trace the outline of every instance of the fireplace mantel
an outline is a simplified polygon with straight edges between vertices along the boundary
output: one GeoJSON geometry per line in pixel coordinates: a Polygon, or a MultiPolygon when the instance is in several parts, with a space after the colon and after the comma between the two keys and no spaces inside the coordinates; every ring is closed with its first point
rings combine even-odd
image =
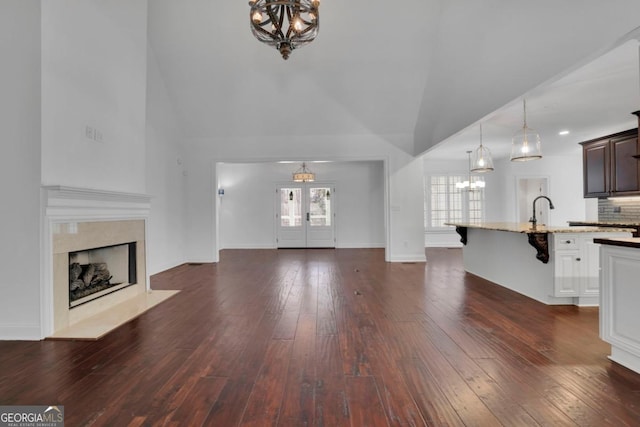
{"type": "Polygon", "coordinates": [[[45,267],[42,284],[42,338],[49,336],[61,327],[97,312],[106,310],[128,298],[150,290],[148,276],[146,272],[146,232],[151,200],[150,195],[109,191],[54,185],[56,186],[42,186],[43,208],[43,238],[42,257],[45,267]],[[76,309],[72,312],[61,314],[61,307],[68,306],[68,295],[64,295],[60,290],[60,276],[66,276],[65,286],[68,294],[68,260],[65,267],[61,267],[61,262],[66,256],[61,254],[71,251],[71,247],[78,244],[83,245],[87,237],[97,238],[95,246],[104,246],[127,241],[138,241],[139,280],[137,286],[131,286],[99,300],[95,307],[91,307],[92,301],[76,309]],[[132,234],[132,239],[123,236],[132,234]],[[109,224],[113,224],[114,228],[110,228],[109,224]]]}
{"type": "Polygon", "coordinates": [[[91,219],[104,220],[112,218],[123,218],[127,219],[140,218],[146,218],[149,214],[151,197],[145,194],[128,193],[62,186],[42,186],[45,199],[45,215],[49,220],[58,221],[64,221],[82,219],[91,219]]]}

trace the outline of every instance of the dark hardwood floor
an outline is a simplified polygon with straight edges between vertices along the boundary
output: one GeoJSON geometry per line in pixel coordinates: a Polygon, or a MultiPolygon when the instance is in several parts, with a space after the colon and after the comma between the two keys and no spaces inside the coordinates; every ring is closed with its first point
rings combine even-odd
{"type": "Polygon", "coordinates": [[[66,426],[250,426],[422,426],[640,426],[640,376],[606,359],[610,347],[598,338],[598,309],[567,306],[546,306],[463,272],[460,250],[443,249],[427,250],[428,264],[385,263],[382,249],[340,250],[225,250],[218,264],[184,265],[152,277],[153,289],[182,289],[181,293],[97,341],[0,342],[0,404],[64,404],[66,426]]]}

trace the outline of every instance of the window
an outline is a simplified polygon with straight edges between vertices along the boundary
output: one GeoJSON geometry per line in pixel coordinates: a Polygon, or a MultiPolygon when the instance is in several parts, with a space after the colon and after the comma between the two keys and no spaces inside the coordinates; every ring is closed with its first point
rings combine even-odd
{"type": "Polygon", "coordinates": [[[424,182],[425,202],[424,208],[425,212],[425,229],[445,228],[447,222],[482,222],[484,218],[484,189],[478,188],[471,190],[457,188],[455,184],[467,181],[469,177],[461,175],[435,175],[426,177],[424,182]]]}

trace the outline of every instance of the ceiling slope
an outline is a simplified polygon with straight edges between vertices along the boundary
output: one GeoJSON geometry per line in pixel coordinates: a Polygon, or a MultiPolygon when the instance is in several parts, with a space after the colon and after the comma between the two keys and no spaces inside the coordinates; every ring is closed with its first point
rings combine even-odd
{"type": "MultiPolygon", "coordinates": [[[[257,138],[267,136],[293,139],[306,135],[378,135],[390,141],[412,141],[423,93],[431,43],[435,36],[441,0],[404,0],[393,4],[360,0],[321,2],[320,32],[316,40],[308,46],[293,51],[289,60],[284,61],[276,50],[260,43],[252,35],[249,28],[249,7],[245,1],[184,0],[155,0],[149,2],[149,41],[187,139],[222,138],[227,136],[257,138]]],[[[401,149],[412,151],[413,147],[400,142],[401,149]]]]}
{"type": "MultiPolygon", "coordinates": [[[[414,154],[423,153],[450,139],[476,122],[493,114],[499,116],[499,109],[509,104],[522,120],[521,99],[523,95],[539,90],[629,39],[639,24],[640,3],[635,0],[619,0],[610,2],[574,0],[562,2],[543,0],[535,2],[510,2],[498,0],[482,0],[473,3],[457,1],[447,2],[442,14],[432,60],[429,65],[426,84],[415,131],[414,154]]],[[[627,92],[637,102],[637,89],[635,85],[627,92]]],[[[628,111],[620,120],[629,124],[628,111]]],[[[583,91],[588,91],[590,86],[583,82],[583,91]]],[[[609,68],[611,73],[616,74],[619,70],[609,68]]],[[[598,120],[597,111],[591,119],[598,120]]],[[[531,101],[527,107],[536,108],[531,101]]]]}

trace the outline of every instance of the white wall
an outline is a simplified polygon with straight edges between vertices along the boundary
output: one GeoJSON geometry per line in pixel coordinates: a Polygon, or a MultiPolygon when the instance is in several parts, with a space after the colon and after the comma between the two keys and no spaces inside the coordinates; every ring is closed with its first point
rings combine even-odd
{"type": "Polygon", "coordinates": [[[151,197],[151,209],[148,222],[147,257],[149,275],[154,274],[185,262],[185,183],[183,155],[180,143],[182,133],[153,53],[151,46],[149,46],[147,64],[147,96],[146,153],[146,184],[147,192],[151,197]]]}
{"type": "Polygon", "coordinates": [[[487,186],[485,192],[487,207],[487,221],[504,221],[517,222],[516,190],[518,177],[548,177],[548,195],[555,205],[555,209],[549,211],[549,226],[568,226],[567,221],[586,220],[588,203],[583,197],[581,148],[577,145],[575,155],[565,156],[545,156],[540,160],[525,162],[511,162],[507,159],[502,159],[495,162],[495,172],[486,175],[487,186]]]}
{"type": "Polygon", "coordinates": [[[216,232],[220,222],[216,215],[215,184],[218,173],[216,164],[220,162],[237,162],[293,160],[329,160],[344,161],[367,160],[383,161],[385,165],[384,195],[386,208],[385,223],[389,223],[386,231],[387,259],[393,261],[424,261],[422,190],[422,159],[416,159],[375,135],[319,135],[315,136],[283,137],[265,137],[258,140],[243,137],[191,140],[186,142],[188,161],[187,193],[188,200],[187,257],[189,261],[218,261],[218,236],[216,232]]]}
{"type": "Polygon", "coordinates": [[[0,50],[3,59],[0,72],[0,157],[3,161],[0,170],[0,193],[4,199],[0,206],[1,231],[0,246],[0,335],[0,339],[40,338],[40,284],[41,280],[40,243],[40,161],[40,0],[3,0],[0,4],[0,50]]]}
{"type": "Polygon", "coordinates": [[[481,0],[472,2],[454,1],[443,2],[443,9],[438,32],[438,43],[433,47],[434,57],[427,75],[423,99],[416,127],[414,154],[421,153],[483,117],[544,83],[585,63],[610,49],[626,34],[638,27],[640,4],[637,0],[618,0],[605,2],[598,0],[572,0],[560,2],[553,0],[540,0],[532,2],[509,2],[501,0],[481,0]]]}
{"type": "Polygon", "coordinates": [[[73,0],[42,1],[42,180],[44,185],[61,185],[135,193],[145,193],[145,129],[147,34],[146,0],[91,1],[73,0]],[[87,125],[101,134],[102,142],[87,138],[85,134],[87,125]]]}
{"type": "MultiPolygon", "coordinates": [[[[291,173],[299,168],[301,164],[255,163],[226,163],[217,165],[218,187],[225,189],[225,195],[219,198],[219,214],[220,248],[272,248],[276,246],[275,212],[277,208],[275,191],[276,185],[291,183],[291,173]]],[[[329,182],[337,188],[332,195],[332,205],[337,213],[336,224],[337,247],[384,247],[384,182],[383,165],[381,161],[313,163],[307,167],[316,173],[317,184],[329,182]]]]}

